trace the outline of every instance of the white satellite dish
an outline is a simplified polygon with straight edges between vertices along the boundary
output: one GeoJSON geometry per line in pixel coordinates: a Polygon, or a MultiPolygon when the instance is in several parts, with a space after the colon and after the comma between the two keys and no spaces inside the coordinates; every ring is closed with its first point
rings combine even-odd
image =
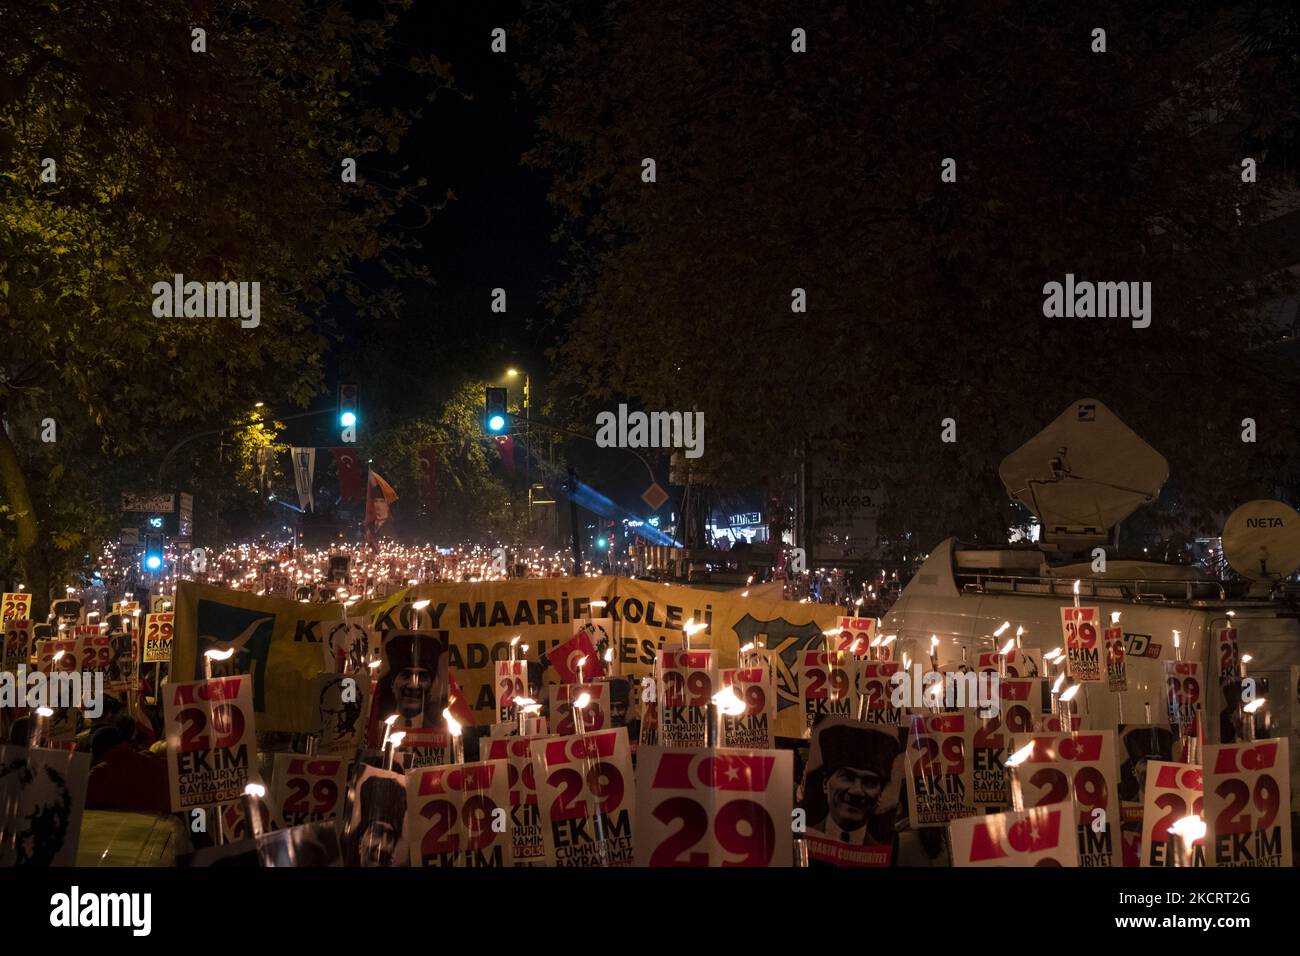
{"type": "Polygon", "coordinates": [[[1235,509],[1225,521],[1222,532],[1222,541],[1224,556],[1233,569],[1243,576],[1257,582],[1272,582],[1286,577],[1300,567],[1300,515],[1293,508],[1279,501],[1261,499],[1248,502],[1235,509]]]}
{"type": "Polygon", "coordinates": [[[1154,501],[1169,473],[1168,462],[1097,399],[1085,399],[1075,402],[1041,432],[1002,461],[998,472],[1009,494],[1038,516],[1043,530],[1039,539],[1047,543],[1079,546],[1107,539],[1110,530],[1140,506],[1154,501]]]}

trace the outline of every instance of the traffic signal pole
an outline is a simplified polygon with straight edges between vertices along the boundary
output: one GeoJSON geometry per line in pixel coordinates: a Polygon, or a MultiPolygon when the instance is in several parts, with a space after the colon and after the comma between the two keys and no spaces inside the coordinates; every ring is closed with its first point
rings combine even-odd
{"type": "MultiPolygon", "coordinates": [[[[546,422],[513,416],[513,423],[521,423],[527,426],[534,426],[571,437],[580,438],[595,444],[596,440],[595,436],[579,431],[550,424],[546,422]]],[[[624,447],[619,449],[636,457],[646,468],[652,484],[658,482],[652,467],[645,458],[633,449],[624,447]]],[[[525,443],[527,444],[527,431],[525,431],[525,443]]]]}
{"type": "MultiPolygon", "coordinates": [[[[247,423],[196,433],[180,440],[164,455],[160,464],[156,481],[157,488],[161,489],[165,470],[176,454],[182,447],[192,441],[202,438],[217,435],[247,427],[247,423]]],[[[335,413],[335,409],[324,409],[283,416],[276,416],[274,420],[282,422],[335,413]]]]}

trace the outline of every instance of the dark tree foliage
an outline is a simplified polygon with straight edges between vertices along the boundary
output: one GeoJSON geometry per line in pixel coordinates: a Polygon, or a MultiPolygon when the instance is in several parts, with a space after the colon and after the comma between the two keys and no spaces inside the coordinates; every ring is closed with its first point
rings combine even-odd
{"type": "Polygon", "coordinates": [[[40,608],[54,572],[99,547],[122,480],[148,472],[132,463],[156,458],[180,436],[235,421],[259,399],[279,407],[304,406],[321,385],[321,356],[329,329],[319,314],[330,295],[371,317],[397,307],[397,295],[388,288],[372,293],[355,279],[357,263],[383,264],[394,276],[422,276],[404,263],[409,244],[394,219],[429,220],[418,180],[387,170],[384,156],[396,151],[411,122],[410,112],[374,107],[365,94],[381,68],[407,71],[436,89],[452,82],[444,63],[391,51],[406,2],[375,2],[361,15],[344,2],[178,2],[159,0],[61,4],[12,0],[0,6],[0,411],[8,428],[0,433],[0,536],[7,552],[19,561],[40,608]],[[242,330],[237,319],[155,318],[151,286],[175,273],[200,281],[261,281],[260,327],[242,330]],[[60,439],[51,445],[38,438],[45,418],[57,421],[60,439]],[[356,184],[341,180],[345,156],[359,164],[356,184]],[[44,158],[57,161],[57,180],[41,181],[44,158]],[[194,52],[195,28],[205,30],[206,52],[194,52]]]}
{"type": "Polygon", "coordinates": [[[1169,459],[1173,477],[1158,514],[1163,523],[1212,529],[1216,515],[1249,498],[1274,496],[1300,473],[1295,417],[1300,398],[1295,363],[1277,365],[1272,348],[1290,333],[1275,317],[1295,278],[1268,264],[1276,258],[1259,224],[1278,214],[1292,187],[1285,146],[1296,127],[1295,15],[1243,3],[1064,4],[978,0],[812,6],[795,0],[691,0],[670,4],[535,0],[527,5],[521,45],[532,58],[521,73],[543,105],[539,137],[527,160],[553,174],[552,200],[565,214],[566,279],[552,292],[555,315],[573,322],[559,357],[589,409],[631,395],[649,408],[705,411],[707,467],[719,486],[783,482],[803,456],[844,455],[849,470],[882,479],[888,497],[883,532],[914,532],[923,546],[948,533],[1001,541],[1012,515],[995,471],[1000,460],[1079,397],[1099,398],[1169,459]],[[1152,325],[1134,329],[1126,319],[1045,318],[1044,283],[1078,279],[1152,282],[1152,325]],[[957,420],[957,443],[940,442],[940,421],[957,420]],[[1257,444],[1239,438],[1246,416],[1259,423],[1257,444]],[[1243,183],[1241,160],[1258,161],[1258,183],[1243,183]],[[943,158],[957,160],[957,182],[940,181],[943,158]],[[807,290],[807,314],[790,310],[794,288],[807,290]],[[642,182],[642,159],[657,163],[657,183],[642,182]],[[792,52],[794,29],[806,30],[807,53],[792,52]],[[1106,29],[1106,53],[1091,51],[1096,27],[1106,29]]]}

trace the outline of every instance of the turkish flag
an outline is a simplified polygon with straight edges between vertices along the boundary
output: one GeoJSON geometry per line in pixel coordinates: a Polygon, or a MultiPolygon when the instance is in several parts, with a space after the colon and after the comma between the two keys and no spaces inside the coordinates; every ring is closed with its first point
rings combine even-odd
{"type": "Polygon", "coordinates": [[[342,448],[331,449],[339,481],[340,499],[347,504],[357,501],[361,497],[363,488],[363,480],[360,474],[358,453],[354,449],[342,448]]]}
{"type": "Polygon", "coordinates": [[[421,449],[419,453],[422,475],[422,483],[421,488],[423,497],[426,502],[431,504],[436,502],[438,497],[436,474],[437,466],[436,447],[431,445],[421,449]]]}
{"type": "Polygon", "coordinates": [[[454,668],[448,671],[449,691],[448,709],[454,718],[462,727],[475,726],[476,722],[474,711],[457,682],[454,668]]]}

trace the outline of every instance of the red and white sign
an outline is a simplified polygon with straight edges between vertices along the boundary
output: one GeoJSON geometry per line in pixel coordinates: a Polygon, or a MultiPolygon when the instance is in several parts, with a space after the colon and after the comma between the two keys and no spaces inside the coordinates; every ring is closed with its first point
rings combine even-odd
{"type": "Polygon", "coordinates": [[[772,735],[776,712],[776,693],[769,666],[738,669],[722,669],[719,675],[722,688],[731,687],[736,696],[745,704],[745,711],[737,715],[721,714],[722,730],[721,747],[744,749],[769,749],[772,745],[772,735]]]}
{"type": "MultiPolygon", "coordinates": [[[[1042,676],[1041,648],[1012,648],[1006,656],[1006,673],[1008,678],[1033,678],[1042,676]]],[[[977,670],[983,672],[1000,672],[1000,654],[995,650],[980,653],[977,657],[977,670]]]]}
{"type": "Polygon", "coordinates": [[[601,683],[549,685],[549,722],[556,735],[566,736],[578,733],[578,716],[572,703],[585,692],[589,697],[589,703],[581,711],[582,730],[587,733],[605,729],[609,726],[608,699],[609,684],[601,683]]]}
{"type": "Polygon", "coordinates": [[[23,592],[6,592],[0,600],[0,622],[6,622],[12,620],[30,620],[31,592],[23,592]]]}
{"type": "Polygon", "coordinates": [[[1108,687],[1111,692],[1124,692],[1128,690],[1125,643],[1122,626],[1116,624],[1105,629],[1104,638],[1108,687]]]}
{"type": "Polygon", "coordinates": [[[531,748],[543,834],[543,865],[561,867],[634,866],[632,823],[635,816],[635,783],[625,727],[578,736],[532,739],[531,748]]]}
{"type": "Polygon", "coordinates": [[[1103,680],[1101,665],[1100,609],[1094,606],[1078,608],[1067,606],[1061,608],[1061,617],[1066,656],[1066,674],[1078,682],[1099,682],[1103,680]]]}
{"type": "Polygon", "coordinates": [[[659,744],[664,747],[706,747],[709,730],[709,709],[715,690],[713,650],[664,650],[659,652],[659,668],[660,680],[657,689],[659,716],[659,744]]]}
{"type": "Polygon", "coordinates": [[[16,673],[19,666],[27,664],[32,654],[32,631],[31,622],[26,619],[12,619],[4,622],[4,639],[0,655],[0,670],[16,673]]]}
{"type": "Polygon", "coordinates": [[[893,675],[901,671],[901,661],[862,661],[857,677],[857,708],[861,720],[869,724],[891,727],[901,726],[903,718],[903,708],[893,705],[893,675]]]}
{"type": "Polygon", "coordinates": [[[276,753],[272,774],[271,801],[271,814],[274,826],[281,829],[318,821],[335,820],[342,810],[349,766],[345,758],[333,756],[307,756],[291,753],[276,753]]]}
{"type": "Polygon", "coordinates": [[[107,672],[113,663],[114,654],[111,638],[105,634],[99,634],[97,627],[91,635],[82,634],[75,638],[75,656],[78,663],[78,669],[84,672],[107,672]]]}
{"type": "Polygon", "coordinates": [[[942,826],[955,819],[975,814],[973,777],[972,742],[975,717],[964,713],[911,715],[905,750],[910,822],[913,829],[942,826]]]}
{"type": "Polygon", "coordinates": [[[1219,677],[1236,678],[1240,677],[1240,654],[1237,637],[1238,633],[1235,627],[1226,627],[1219,630],[1217,634],[1218,669],[1219,677]]]}
{"type": "Polygon", "coordinates": [[[651,748],[638,750],[637,797],[637,865],[657,867],[790,867],[793,846],[789,829],[793,808],[792,751],[752,750],[709,751],[651,748]]]}
{"type": "Polygon", "coordinates": [[[1146,768],[1140,867],[1205,867],[1205,838],[1196,840],[1189,849],[1182,840],[1169,832],[1172,825],[1188,816],[1203,817],[1203,776],[1201,765],[1158,761],[1149,761],[1146,768]]]}
{"type": "Polygon", "coordinates": [[[809,732],[818,719],[827,716],[854,717],[855,677],[859,669],[859,662],[846,654],[838,653],[830,655],[825,651],[801,651],[798,657],[796,672],[805,727],[809,732]]]}
{"type": "MultiPolygon", "coordinates": [[[[848,653],[853,656],[864,657],[871,653],[870,645],[875,633],[875,618],[841,616],[836,626],[839,633],[834,643],[834,650],[848,653]]],[[[891,647],[877,647],[876,652],[877,659],[889,660],[891,647]]]]}
{"type": "Polygon", "coordinates": [[[1206,840],[1209,846],[1207,865],[1218,867],[1289,867],[1293,866],[1290,806],[1290,772],[1288,740],[1282,738],[1205,747],[1205,818],[1208,829],[1206,840]]]}
{"type": "Polygon", "coordinates": [[[977,718],[972,743],[974,805],[986,812],[1011,808],[1010,778],[1005,766],[1013,733],[1032,733],[1035,717],[1041,706],[1042,680],[1003,678],[998,683],[1000,701],[997,715],[987,718],[977,718]]]}
{"type": "Polygon", "coordinates": [[[404,734],[394,752],[394,765],[408,772],[419,768],[444,765],[452,762],[454,758],[454,744],[451,734],[439,728],[411,728],[401,732],[404,734]]]}
{"type": "Polygon", "coordinates": [[[1166,683],[1166,702],[1169,721],[1178,737],[1193,734],[1199,705],[1203,697],[1203,682],[1200,662],[1164,661],[1164,668],[1166,683]]]}
{"type": "Polygon", "coordinates": [[[494,689],[496,704],[496,722],[501,723],[516,720],[518,716],[517,707],[515,703],[516,698],[527,697],[527,662],[519,660],[498,660],[495,665],[494,689]]]}
{"type": "Polygon", "coordinates": [[[510,803],[507,762],[501,759],[482,762],[425,768],[406,775],[407,801],[407,834],[412,866],[499,868],[513,866],[513,841],[508,823],[510,803]]]}
{"type": "Polygon", "coordinates": [[[174,612],[161,612],[146,615],[144,627],[144,648],[143,663],[170,663],[172,656],[174,621],[174,612]]]}
{"type": "Polygon", "coordinates": [[[604,665],[597,652],[593,638],[594,629],[585,622],[581,622],[574,636],[547,652],[547,658],[558,676],[560,683],[566,684],[583,682],[605,676],[604,665]],[[578,662],[585,658],[579,675],[578,662]]]}
{"type": "Polygon", "coordinates": [[[178,812],[192,806],[205,806],[239,800],[247,783],[257,780],[256,745],[251,677],[246,674],[211,680],[168,684],[162,688],[172,811],[178,812]]]}
{"type": "Polygon", "coordinates": [[[508,786],[510,794],[510,814],[514,867],[539,867],[545,854],[539,810],[534,767],[531,759],[530,746],[533,741],[543,738],[499,737],[488,740],[487,760],[506,760],[508,772],[508,786]]]}
{"type": "Polygon", "coordinates": [[[1080,867],[1118,867],[1123,865],[1122,845],[1119,836],[1121,820],[1117,781],[1114,731],[1107,730],[1071,733],[1013,734],[1013,752],[1033,743],[1029,757],[1015,769],[1025,808],[1052,805],[1073,799],[1080,867]]]}
{"type": "MultiPolygon", "coordinates": [[[[248,825],[248,815],[245,803],[241,801],[223,804],[219,807],[223,838],[228,843],[252,838],[248,825]]],[[[272,812],[265,801],[259,800],[253,804],[260,819],[261,831],[267,833],[279,828],[272,819],[272,812]]]]}
{"type": "MultiPolygon", "coordinates": [[[[1060,715],[1056,713],[1037,714],[1033,729],[1034,733],[1063,733],[1065,729],[1060,715]]],[[[1082,729],[1082,716],[1074,713],[1069,720],[1070,725],[1069,730],[1076,732],[1082,729]]]]}
{"type": "Polygon", "coordinates": [[[63,638],[55,640],[41,640],[36,642],[38,670],[49,673],[54,669],[61,673],[79,671],[79,659],[77,655],[77,640],[70,638],[63,638]],[[56,667],[55,663],[56,656],[58,660],[56,667]]]}
{"type": "Polygon", "coordinates": [[[1074,807],[1070,801],[1026,809],[954,820],[949,826],[953,865],[959,867],[1013,866],[1018,867],[1078,867],[1078,855],[1074,829],[1071,825],[1074,807]]]}

